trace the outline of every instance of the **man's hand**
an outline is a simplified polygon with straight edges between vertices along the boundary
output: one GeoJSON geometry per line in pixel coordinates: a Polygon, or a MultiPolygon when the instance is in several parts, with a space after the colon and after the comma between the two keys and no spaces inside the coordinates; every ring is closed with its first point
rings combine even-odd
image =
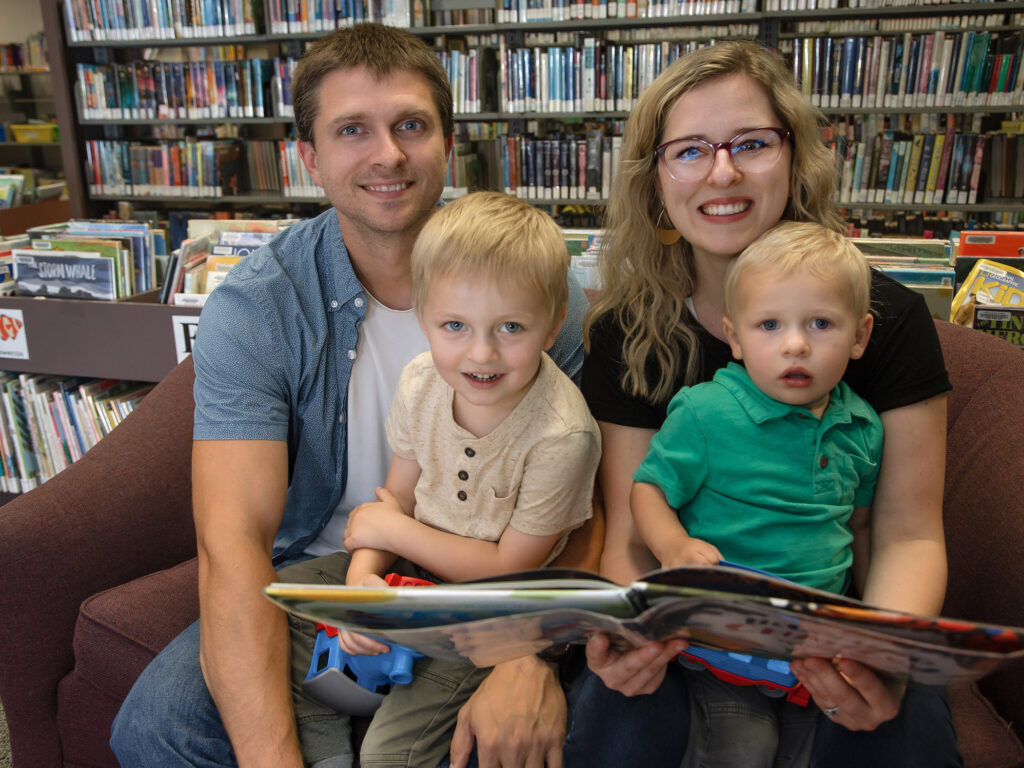
{"type": "Polygon", "coordinates": [[[676,638],[664,643],[652,642],[631,650],[621,651],[613,647],[608,637],[600,634],[590,637],[586,647],[588,666],[604,683],[607,687],[626,696],[632,696],[654,693],[660,686],[666,673],[668,663],[689,645],[684,639],[676,638]]]}
{"type": "Polygon", "coordinates": [[[555,672],[549,664],[531,656],[497,665],[460,711],[450,750],[451,768],[465,768],[476,743],[479,768],[561,768],[563,744],[566,730],[566,701],[555,672]]]}
{"type": "Polygon", "coordinates": [[[869,731],[892,719],[898,714],[906,685],[885,681],[867,667],[849,660],[837,660],[834,664],[827,659],[809,658],[792,662],[790,668],[811,695],[817,705],[835,722],[853,731],[869,731]]]}
{"type": "Polygon", "coordinates": [[[361,548],[390,550],[394,548],[389,535],[395,526],[409,521],[394,495],[385,488],[377,487],[376,492],[378,501],[365,503],[358,506],[350,513],[346,527],[343,542],[346,550],[351,551],[361,548]]]}

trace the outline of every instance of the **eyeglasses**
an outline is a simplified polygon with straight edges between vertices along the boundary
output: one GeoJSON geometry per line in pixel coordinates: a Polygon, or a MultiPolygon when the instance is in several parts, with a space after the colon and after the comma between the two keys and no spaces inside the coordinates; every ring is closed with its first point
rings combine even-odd
{"type": "Polygon", "coordinates": [[[685,182],[701,180],[711,171],[717,151],[724,149],[728,150],[732,163],[739,169],[746,172],[758,172],[768,170],[778,162],[783,144],[791,134],[788,130],[777,128],[759,128],[742,133],[726,142],[711,143],[698,138],[681,138],[664,143],[655,149],[655,154],[659,157],[670,176],[677,181],[685,182]]]}

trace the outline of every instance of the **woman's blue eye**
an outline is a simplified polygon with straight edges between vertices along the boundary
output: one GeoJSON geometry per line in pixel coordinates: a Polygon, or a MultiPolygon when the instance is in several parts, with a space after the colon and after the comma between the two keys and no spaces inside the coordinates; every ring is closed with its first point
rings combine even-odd
{"type": "Polygon", "coordinates": [[[446,330],[454,332],[458,332],[464,329],[464,324],[460,321],[449,321],[444,323],[442,327],[446,330]]]}
{"type": "Polygon", "coordinates": [[[822,318],[818,318],[813,321],[813,327],[817,330],[824,330],[828,329],[832,325],[830,321],[826,319],[822,318]]]}
{"type": "Polygon", "coordinates": [[[778,329],[779,325],[778,321],[774,320],[765,320],[759,325],[763,330],[770,331],[778,329]]]}
{"type": "Polygon", "coordinates": [[[513,321],[509,321],[502,324],[501,330],[506,333],[515,333],[521,330],[522,326],[518,323],[513,321]]]}
{"type": "Polygon", "coordinates": [[[701,144],[690,144],[679,146],[674,159],[683,162],[691,162],[700,160],[708,154],[707,147],[701,144]]]}
{"type": "Polygon", "coordinates": [[[748,139],[740,144],[733,147],[732,154],[751,152],[756,152],[765,148],[766,144],[764,141],[756,139],[748,139]]]}

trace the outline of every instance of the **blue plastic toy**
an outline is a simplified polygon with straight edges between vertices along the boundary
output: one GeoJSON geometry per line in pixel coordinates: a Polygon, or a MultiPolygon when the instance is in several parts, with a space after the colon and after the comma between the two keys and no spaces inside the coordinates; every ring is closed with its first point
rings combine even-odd
{"type": "MultiPolygon", "coordinates": [[[[374,713],[393,684],[409,684],[413,678],[412,669],[415,661],[424,655],[402,646],[390,644],[390,652],[377,655],[351,655],[342,650],[337,641],[338,629],[318,623],[310,668],[303,682],[303,689],[313,698],[340,712],[357,716],[368,716],[374,713]]],[[[389,573],[384,579],[389,586],[432,586],[431,582],[389,573]]]]}
{"type": "Polygon", "coordinates": [[[302,686],[310,696],[340,712],[360,716],[370,716],[378,707],[393,684],[411,683],[413,663],[423,655],[402,646],[391,645],[388,653],[376,655],[351,655],[343,651],[338,643],[336,630],[321,628],[317,634],[310,668],[302,686]]]}

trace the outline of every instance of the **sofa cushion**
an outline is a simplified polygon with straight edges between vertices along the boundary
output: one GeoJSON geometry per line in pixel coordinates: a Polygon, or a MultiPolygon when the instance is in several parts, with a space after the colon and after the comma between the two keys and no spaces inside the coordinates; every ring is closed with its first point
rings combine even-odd
{"type": "Polygon", "coordinates": [[[73,643],[75,666],[58,687],[58,720],[65,764],[116,767],[117,763],[107,744],[112,721],[134,681],[155,655],[179,633],[198,618],[197,561],[193,559],[175,567],[145,576],[99,593],[83,602],[76,625],[73,643]]]}
{"type": "Polygon", "coordinates": [[[954,723],[965,768],[1018,768],[1024,764],[1024,747],[1010,726],[996,711],[992,704],[981,693],[976,684],[953,687],[949,692],[949,700],[954,723]]]}

